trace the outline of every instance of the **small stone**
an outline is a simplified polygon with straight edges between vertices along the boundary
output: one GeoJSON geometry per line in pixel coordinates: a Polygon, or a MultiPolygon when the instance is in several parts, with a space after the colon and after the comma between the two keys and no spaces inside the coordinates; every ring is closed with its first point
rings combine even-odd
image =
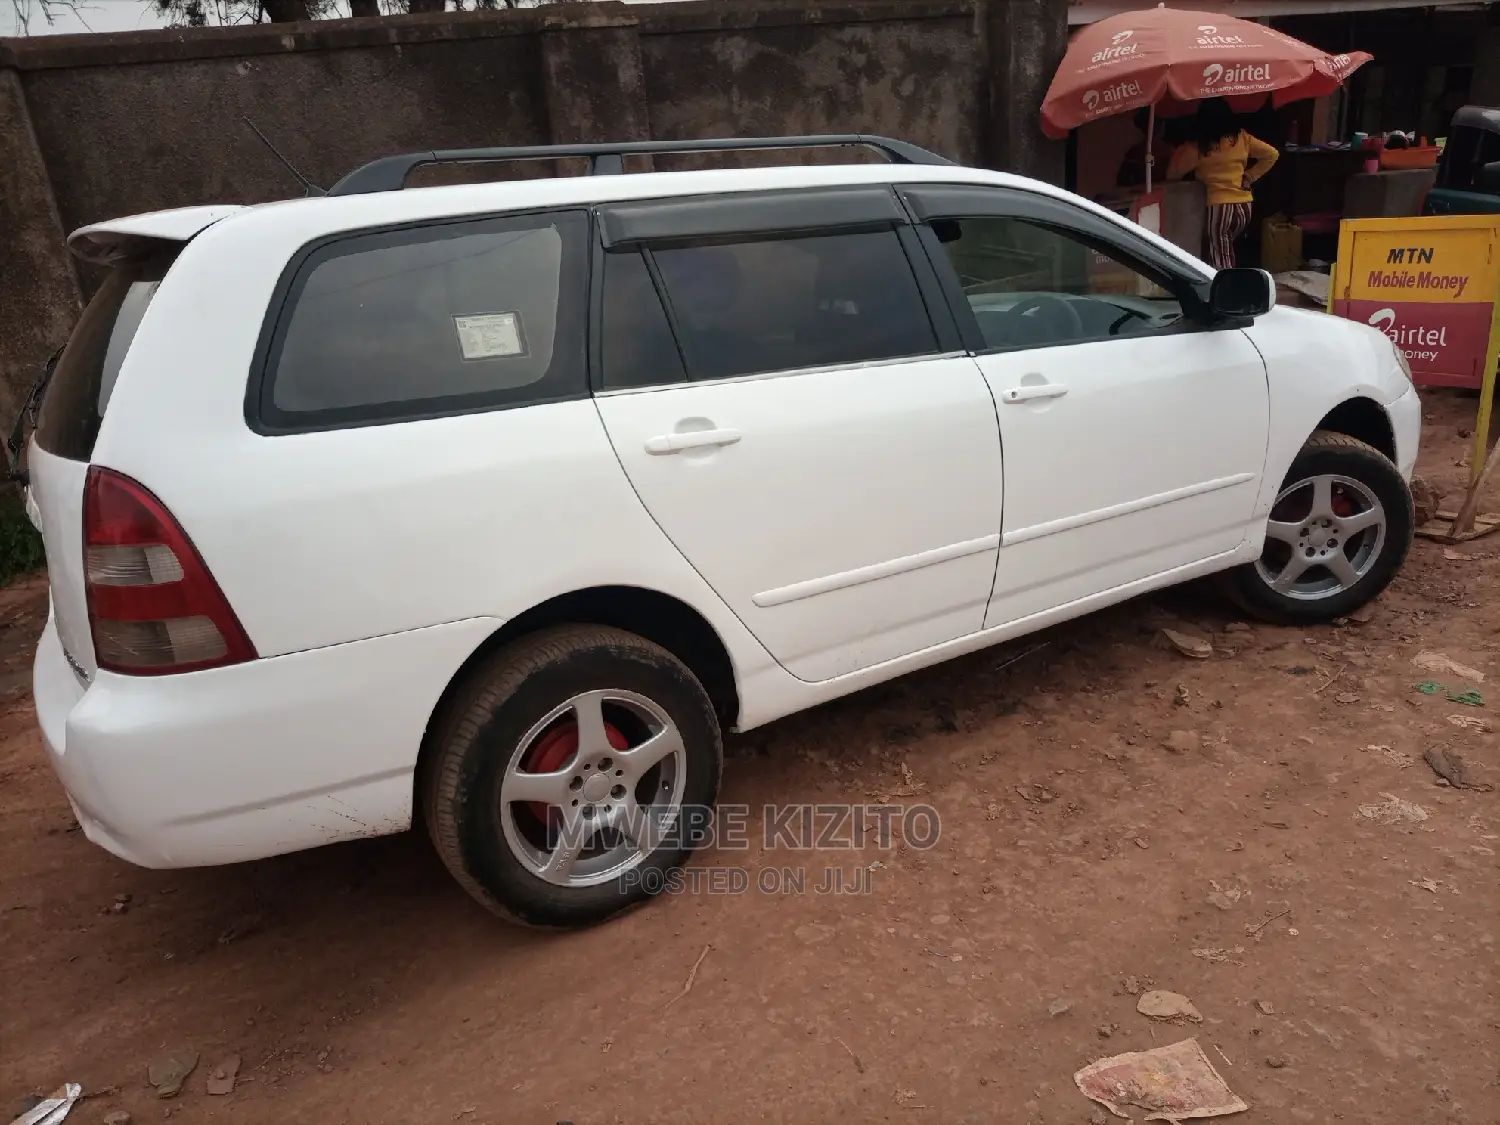
{"type": "Polygon", "coordinates": [[[1091,1113],[1088,1120],[1089,1125],[1109,1125],[1109,1119],[1103,1111],[1099,1109],[1095,1109],[1091,1113]]]}
{"type": "Polygon", "coordinates": [[[946,914],[935,914],[928,919],[932,925],[945,925],[951,920],[950,916],[946,914]]]}
{"type": "Polygon", "coordinates": [[[1200,746],[1200,739],[1197,733],[1188,731],[1176,730],[1169,733],[1163,744],[1164,748],[1173,753],[1189,753],[1197,751],[1200,746]]]}
{"type": "Polygon", "coordinates": [[[122,1110],[116,1110],[108,1113],[102,1118],[102,1125],[131,1125],[132,1118],[129,1112],[122,1110]]]}
{"type": "Polygon", "coordinates": [[[206,1091],[209,1095],[222,1096],[232,1093],[241,1063],[240,1055],[232,1055],[215,1066],[207,1079],[206,1091]]]}
{"type": "Polygon", "coordinates": [[[1122,986],[1125,992],[1130,995],[1135,996],[1140,994],[1142,987],[1138,979],[1133,976],[1126,976],[1122,982],[1122,986]]]}
{"type": "Polygon", "coordinates": [[[197,1052],[189,1049],[178,1049],[157,1057],[148,1065],[148,1080],[156,1090],[158,1097],[169,1098],[180,1092],[187,1078],[197,1066],[199,1056],[197,1052]]]}
{"type": "Polygon", "coordinates": [[[1271,1055],[1266,1058],[1265,1062],[1267,1067],[1274,1069],[1280,1069],[1288,1066],[1288,1061],[1285,1057],[1277,1055],[1271,1055]]]}
{"type": "Polygon", "coordinates": [[[1102,1039],[1107,1039],[1112,1036],[1114,1029],[1113,1025],[1102,1025],[1097,1028],[1097,1035],[1102,1039]]]}
{"type": "Polygon", "coordinates": [[[1260,1013],[1266,1015],[1274,1014],[1274,1006],[1271,1001],[1263,1000],[1255,1000],[1255,1006],[1260,1013]]]}
{"type": "Polygon", "coordinates": [[[1150,1018],[1167,1021],[1186,1020],[1192,1022],[1202,1022],[1202,1016],[1188,998],[1180,994],[1164,990],[1153,990],[1142,995],[1137,1004],[1137,1011],[1150,1018]]]}
{"type": "Polygon", "coordinates": [[[1070,1000],[1059,998],[1050,1003],[1047,1010],[1050,1016],[1056,1018],[1067,1014],[1072,1008],[1072,1003],[1070,1000]]]}
{"type": "Polygon", "coordinates": [[[1414,505],[1415,524],[1419,527],[1437,516],[1444,495],[1432,484],[1421,476],[1413,476],[1410,487],[1414,505]]]}
{"type": "Polygon", "coordinates": [[[1170,629],[1163,629],[1162,634],[1166,639],[1181,655],[1194,659],[1207,659],[1213,655],[1212,645],[1207,641],[1170,629]]]}
{"type": "Polygon", "coordinates": [[[1223,631],[1227,634],[1244,634],[1252,632],[1252,626],[1244,622],[1230,622],[1224,626],[1223,631]]]}
{"type": "Polygon", "coordinates": [[[1218,891],[1213,891],[1207,897],[1207,902],[1222,911],[1228,911],[1232,909],[1234,904],[1226,895],[1218,891]]]}
{"type": "Polygon", "coordinates": [[[132,900],[132,896],[127,893],[122,893],[115,896],[115,902],[121,904],[129,904],[132,900]]]}

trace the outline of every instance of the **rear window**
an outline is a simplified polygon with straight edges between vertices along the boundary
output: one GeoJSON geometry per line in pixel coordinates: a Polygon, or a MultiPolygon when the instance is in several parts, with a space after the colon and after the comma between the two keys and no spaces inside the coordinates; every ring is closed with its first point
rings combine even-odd
{"type": "Polygon", "coordinates": [[[99,429],[125,357],[145,313],[164,276],[182,249],[175,244],[171,249],[146,260],[122,264],[113,268],[88,304],[57,363],[43,399],[34,434],[37,444],[50,454],[84,462],[91,458],[99,429]]]}
{"type": "Polygon", "coordinates": [[[260,422],[276,429],[323,428],[552,401],[586,395],[587,216],[582,211],[490,219],[359,235],[320,246],[305,258],[295,273],[272,341],[257,401],[260,422]]]}

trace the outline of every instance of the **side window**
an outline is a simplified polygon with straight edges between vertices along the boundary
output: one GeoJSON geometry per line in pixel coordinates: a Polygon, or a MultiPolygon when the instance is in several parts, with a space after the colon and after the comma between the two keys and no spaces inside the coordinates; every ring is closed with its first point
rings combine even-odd
{"type": "Polygon", "coordinates": [[[271,347],[260,397],[261,418],[275,427],[316,427],[549,401],[587,394],[585,339],[587,218],[581,211],[550,215],[478,220],[354,236],[318,248],[302,264],[292,284],[271,347]]]}
{"type": "Polygon", "coordinates": [[[681,382],[686,379],[681,356],[642,252],[637,248],[626,252],[605,254],[601,345],[602,363],[602,385],[604,389],[630,388],[681,382]]]}
{"type": "Polygon", "coordinates": [[[1482,188],[1482,172],[1485,165],[1493,162],[1500,161],[1500,136],[1487,130],[1482,133],[1478,148],[1478,157],[1471,174],[1471,185],[1476,191],[1482,188]]]}
{"type": "Polygon", "coordinates": [[[1485,164],[1500,160],[1500,135],[1471,126],[1461,126],[1453,130],[1446,146],[1440,168],[1439,186],[1455,190],[1476,191],[1481,189],[1481,171],[1485,164]]]}
{"type": "Polygon", "coordinates": [[[1140,267],[1099,249],[1072,233],[1013,217],[936,218],[929,223],[955,272],[987,347],[994,349],[1041,347],[1150,332],[1168,327],[1183,318],[1182,304],[1160,285],[1166,279],[1153,276],[1140,267]]]}
{"type": "Polygon", "coordinates": [[[1441,180],[1440,186],[1457,190],[1469,190],[1476,186],[1479,164],[1479,146],[1481,131],[1473,127],[1459,127],[1452,130],[1444,152],[1440,168],[1441,180]]]}
{"type": "Polygon", "coordinates": [[[932,354],[938,350],[936,337],[905,252],[894,229],[797,237],[766,238],[705,245],[662,247],[650,251],[663,281],[692,379],[714,379],[772,371],[875,361],[932,354]]]}

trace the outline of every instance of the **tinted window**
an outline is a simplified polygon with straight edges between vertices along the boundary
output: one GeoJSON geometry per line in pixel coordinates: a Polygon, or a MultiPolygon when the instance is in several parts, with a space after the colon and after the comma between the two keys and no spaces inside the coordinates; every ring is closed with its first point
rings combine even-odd
{"type": "Polygon", "coordinates": [[[602,318],[602,384],[605,389],[647,386],[685,381],[685,375],[680,354],[664,309],[641,251],[633,251],[605,255],[602,318]]]}
{"type": "Polygon", "coordinates": [[[124,264],[112,269],[85,309],[53,371],[39,414],[34,436],[39,446],[54,455],[82,461],[89,460],[122,364],[143,317],[163,277],[181,249],[177,247],[149,261],[124,264]]]}
{"type": "Polygon", "coordinates": [[[664,282],[692,379],[704,379],[931,354],[937,350],[936,339],[909,264],[895,231],[877,231],[658,249],[651,251],[664,282]]]}
{"type": "Polygon", "coordinates": [[[1500,160],[1500,136],[1478,128],[1465,126],[1455,129],[1446,146],[1441,166],[1442,186],[1455,190],[1476,191],[1481,189],[1480,175],[1484,164],[1500,160]]]}
{"type": "Polygon", "coordinates": [[[261,418],[277,426],[324,425],[550,401],[585,393],[586,219],[582,212],[478,221],[358,236],[323,246],[305,259],[290,290],[271,351],[268,384],[260,393],[261,418]]]}
{"type": "Polygon", "coordinates": [[[1181,304],[1158,283],[1163,280],[1068,233],[1012,217],[937,219],[930,224],[947,254],[988,348],[1034,347],[1136,334],[1166,328],[1182,318],[1181,304]]]}

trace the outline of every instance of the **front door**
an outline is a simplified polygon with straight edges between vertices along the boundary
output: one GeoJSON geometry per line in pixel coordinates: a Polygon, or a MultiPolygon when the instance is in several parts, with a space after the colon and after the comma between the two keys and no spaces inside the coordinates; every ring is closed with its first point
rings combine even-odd
{"type": "MultiPolygon", "coordinates": [[[[877,229],[804,231],[792,236],[768,232],[612,248],[603,260],[600,413],[621,464],[647,509],[671,541],[784,667],[804,681],[827,680],[975,632],[983,623],[999,539],[1002,478],[995,410],[984,378],[968,357],[945,353],[911,260],[931,271],[909,228],[894,220],[877,229]]],[[[671,228],[658,213],[652,229],[671,228]]]]}
{"type": "Polygon", "coordinates": [[[1242,543],[1256,502],[1266,451],[1269,403],[1265,367],[1256,349],[1237,327],[1206,328],[1191,321],[1197,306],[1166,268],[1132,255],[1127,232],[1110,242],[1110,224],[1065,201],[1049,200],[1056,217],[1032,203],[1009,212],[1004,191],[965,214],[929,215],[929,244],[953,272],[946,280],[961,292],[980,337],[977,360],[997,404],[1006,468],[1002,545],[986,627],[1000,625],[1230,552],[1242,543]]]}

